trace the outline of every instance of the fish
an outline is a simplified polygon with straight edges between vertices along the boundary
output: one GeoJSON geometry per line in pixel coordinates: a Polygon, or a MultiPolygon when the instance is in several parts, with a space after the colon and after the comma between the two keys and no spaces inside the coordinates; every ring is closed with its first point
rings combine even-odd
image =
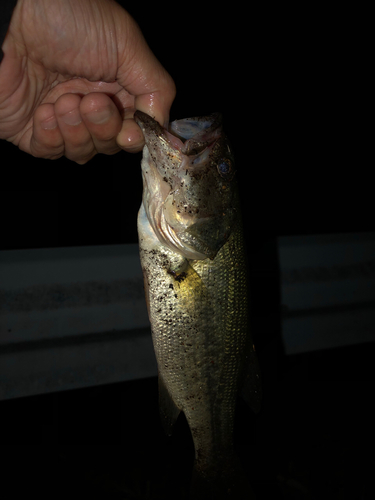
{"type": "Polygon", "coordinates": [[[163,429],[170,436],[178,416],[183,411],[190,429],[195,451],[190,494],[192,500],[254,498],[233,446],[234,418],[237,398],[240,394],[255,412],[260,411],[261,395],[260,369],[249,326],[249,287],[236,167],[232,148],[223,130],[221,113],[172,121],[166,129],[150,116],[138,110],[133,115],[145,138],[141,164],[143,183],[143,194],[137,222],[141,264],[154,349],[158,367],[159,408],[163,429]]]}

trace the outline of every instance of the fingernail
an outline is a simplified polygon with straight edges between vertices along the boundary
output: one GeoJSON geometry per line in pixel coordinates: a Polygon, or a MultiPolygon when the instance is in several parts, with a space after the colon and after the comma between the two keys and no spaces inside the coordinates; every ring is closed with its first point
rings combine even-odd
{"type": "Polygon", "coordinates": [[[91,111],[86,114],[87,119],[91,122],[95,124],[103,124],[107,122],[111,116],[112,112],[109,107],[104,107],[106,108],[103,108],[91,111]]]}
{"type": "Polygon", "coordinates": [[[52,116],[46,120],[44,120],[41,124],[42,129],[47,130],[51,130],[57,127],[57,121],[55,116],[52,116]]]}
{"type": "Polygon", "coordinates": [[[128,152],[138,152],[142,150],[144,145],[144,141],[143,136],[141,137],[134,137],[121,136],[119,135],[116,140],[118,145],[123,149],[128,152]]]}
{"type": "Polygon", "coordinates": [[[72,126],[76,126],[80,124],[82,121],[80,113],[78,109],[75,109],[65,114],[61,117],[64,122],[68,125],[72,126]]]}

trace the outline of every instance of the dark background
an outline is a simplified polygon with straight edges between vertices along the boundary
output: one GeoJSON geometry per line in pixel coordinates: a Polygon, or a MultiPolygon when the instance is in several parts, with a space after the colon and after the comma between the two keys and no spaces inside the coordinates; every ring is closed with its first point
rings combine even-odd
{"type": "MultiPolygon", "coordinates": [[[[244,3],[178,5],[174,2],[150,3],[125,5],[139,23],[150,46],[177,83],[177,97],[170,114],[173,119],[221,111],[236,157],[248,248],[255,290],[253,327],[262,368],[264,399],[262,412],[255,417],[241,404],[238,413],[236,446],[259,498],[366,500],[374,497],[372,479],[374,467],[373,444],[374,344],[287,357],[283,355],[280,332],[276,236],[287,235],[373,230],[373,190],[367,161],[363,155],[353,110],[362,96],[351,99],[353,72],[360,78],[352,52],[333,12],[288,11],[283,7],[244,7],[244,3]]],[[[192,449],[189,434],[183,419],[171,441],[163,436],[158,420],[156,379],[1,402],[2,452],[7,458],[7,473],[14,491],[38,491],[42,498],[184,498],[192,462],[192,449]]],[[[137,243],[136,216],[141,200],[140,155],[120,153],[112,157],[99,155],[83,167],[63,158],[55,161],[35,159],[2,140],[0,144],[1,228],[0,249],[131,243],[137,243]]]]}
{"type": "MultiPolygon", "coordinates": [[[[373,192],[368,159],[364,155],[362,126],[352,113],[361,103],[361,92],[356,91],[354,83],[361,75],[351,48],[333,12],[306,11],[290,12],[284,7],[244,7],[238,1],[224,7],[203,2],[199,7],[182,5],[167,1],[160,4],[127,3],[126,7],[138,22],[151,48],[176,82],[177,96],[171,110],[171,120],[218,111],[223,112],[225,128],[235,152],[246,231],[252,242],[283,234],[313,233],[370,230],[374,228],[372,213],[373,192]]],[[[4,141],[0,141],[2,234],[0,245],[2,249],[136,242],[136,214],[141,201],[140,154],[133,155],[122,152],[114,156],[98,155],[83,167],[63,158],[55,161],[34,158],[4,141]]]]}

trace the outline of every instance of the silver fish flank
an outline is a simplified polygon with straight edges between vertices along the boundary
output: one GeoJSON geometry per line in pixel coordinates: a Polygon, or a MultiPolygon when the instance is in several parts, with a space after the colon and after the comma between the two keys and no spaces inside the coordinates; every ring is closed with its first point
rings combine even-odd
{"type": "Polygon", "coordinates": [[[233,447],[233,432],[236,398],[240,393],[255,412],[259,410],[261,389],[258,364],[249,329],[248,306],[248,284],[242,225],[234,160],[229,143],[222,130],[222,119],[220,114],[174,121],[167,130],[145,113],[136,110],[135,119],[145,135],[145,145],[142,158],[143,198],[138,217],[138,227],[140,251],[148,310],[158,368],[160,414],[165,431],[171,435],[173,425],[181,411],[185,414],[194,441],[195,459],[193,475],[192,498],[240,498],[235,493],[241,475],[233,447]]]}

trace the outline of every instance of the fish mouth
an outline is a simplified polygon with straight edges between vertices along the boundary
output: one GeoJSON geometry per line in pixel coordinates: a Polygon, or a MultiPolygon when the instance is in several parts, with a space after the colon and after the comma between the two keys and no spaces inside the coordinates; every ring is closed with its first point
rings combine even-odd
{"type": "Polygon", "coordinates": [[[222,132],[222,113],[215,113],[206,116],[189,118],[181,120],[176,120],[170,123],[168,129],[163,127],[149,115],[141,111],[137,110],[134,114],[134,118],[136,122],[140,127],[146,138],[151,137],[157,138],[162,142],[167,142],[173,148],[179,151],[182,155],[189,156],[198,154],[208,147],[219,138],[222,132]]]}
{"type": "Polygon", "coordinates": [[[180,138],[183,143],[181,150],[182,154],[189,156],[190,155],[195,155],[201,152],[221,136],[222,130],[222,117],[221,113],[216,113],[206,116],[173,121],[169,127],[169,132],[176,137],[180,138]]]}

